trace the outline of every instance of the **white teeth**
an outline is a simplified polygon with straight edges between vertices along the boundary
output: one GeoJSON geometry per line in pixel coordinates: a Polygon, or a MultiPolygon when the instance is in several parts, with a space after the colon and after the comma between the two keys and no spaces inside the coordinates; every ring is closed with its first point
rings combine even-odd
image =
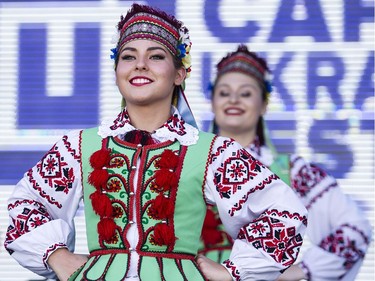
{"type": "Polygon", "coordinates": [[[133,83],[140,84],[145,83],[149,83],[150,81],[150,80],[142,78],[135,78],[137,79],[133,79],[132,82],[133,83]]]}
{"type": "Polygon", "coordinates": [[[242,110],[238,109],[228,109],[227,108],[226,113],[231,114],[243,113],[242,112],[242,110]]]}

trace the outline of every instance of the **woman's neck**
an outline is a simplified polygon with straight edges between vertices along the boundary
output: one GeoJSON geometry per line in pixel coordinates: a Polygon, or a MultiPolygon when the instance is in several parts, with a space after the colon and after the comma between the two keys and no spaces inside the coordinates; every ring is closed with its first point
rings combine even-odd
{"type": "Polygon", "coordinates": [[[149,107],[145,107],[143,106],[139,107],[135,106],[127,107],[127,111],[129,115],[131,123],[134,127],[140,130],[144,130],[150,132],[152,132],[159,128],[168,120],[171,115],[171,109],[169,104],[168,106],[156,107],[155,106],[149,107]]]}
{"type": "Polygon", "coordinates": [[[255,131],[250,131],[250,130],[243,132],[236,132],[229,130],[227,130],[219,129],[219,135],[222,136],[231,138],[238,142],[241,146],[246,147],[250,144],[255,140],[256,135],[255,131]]]}

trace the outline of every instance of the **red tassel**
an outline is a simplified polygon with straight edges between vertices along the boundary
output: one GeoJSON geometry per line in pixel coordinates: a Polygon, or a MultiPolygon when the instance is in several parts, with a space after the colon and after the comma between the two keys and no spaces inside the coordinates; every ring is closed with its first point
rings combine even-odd
{"type": "Polygon", "coordinates": [[[151,236],[151,243],[152,243],[159,246],[165,245],[169,246],[174,244],[177,238],[174,236],[173,229],[166,224],[162,223],[160,223],[155,226],[153,235],[152,233],[151,236]]]}
{"type": "Polygon", "coordinates": [[[103,148],[93,153],[90,158],[90,162],[91,166],[95,169],[102,169],[103,167],[107,167],[109,166],[110,158],[110,152],[112,152],[108,149],[103,148]]]}
{"type": "Polygon", "coordinates": [[[154,200],[148,210],[148,215],[152,218],[159,220],[170,218],[173,214],[174,209],[173,206],[172,201],[168,198],[164,197],[163,194],[159,194],[154,200]]]}
{"type": "Polygon", "coordinates": [[[107,169],[97,169],[90,173],[88,180],[89,183],[97,188],[105,187],[108,180],[108,173],[107,169]]]}
{"type": "Polygon", "coordinates": [[[97,214],[101,217],[111,217],[113,214],[113,210],[112,206],[111,201],[107,195],[100,192],[101,191],[96,191],[90,195],[90,197],[94,211],[97,214]]]}
{"type": "Polygon", "coordinates": [[[178,156],[171,150],[168,149],[168,150],[163,151],[159,160],[156,161],[155,166],[159,168],[173,169],[173,171],[177,167],[179,160],[178,156]]]}
{"type": "Polygon", "coordinates": [[[172,188],[173,188],[177,187],[178,181],[178,179],[176,173],[172,172],[167,169],[161,169],[155,171],[155,183],[157,186],[159,191],[168,191],[172,188]]]}
{"type": "Polygon", "coordinates": [[[97,226],[98,232],[100,239],[104,240],[105,241],[111,241],[115,235],[115,232],[117,227],[113,219],[111,218],[104,218],[100,220],[97,226]]]}

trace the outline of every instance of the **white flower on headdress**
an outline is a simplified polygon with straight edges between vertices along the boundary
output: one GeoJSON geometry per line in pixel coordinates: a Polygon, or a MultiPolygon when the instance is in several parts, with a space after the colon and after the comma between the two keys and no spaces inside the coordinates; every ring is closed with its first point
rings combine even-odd
{"type": "Polygon", "coordinates": [[[183,25],[179,30],[179,35],[180,35],[177,48],[177,55],[181,60],[187,72],[186,74],[186,78],[190,77],[191,67],[191,58],[190,51],[192,43],[191,43],[188,31],[183,25]]]}
{"type": "Polygon", "coordinates": [[[266,71],[264,75],[264,82],[268,96],[272,91],[273,90],[272,87],[272,83],[273,77],[271,73],[267,71],[266,71]]]}
{"type": "MultiPolygon", "coordinates": [[[[120,31],[117,31],[116,29],[115,35],[114,33],[111,40],[111,44],[113,44],[116,46],[113,48],[111,48],[111,53],[110,58],[114,60],[116,60],[118,54],[117,45],[120,38],[120,31]]],[[[115,68],[115,65],[114,66],[115,68]]]]}
{"type": "Polygon", "coordinates": [[[109,43],[113,44],[117,44],[120,38],[120,31],[115,30],[117,31],[112,35],[111,42],[109,43]]]}

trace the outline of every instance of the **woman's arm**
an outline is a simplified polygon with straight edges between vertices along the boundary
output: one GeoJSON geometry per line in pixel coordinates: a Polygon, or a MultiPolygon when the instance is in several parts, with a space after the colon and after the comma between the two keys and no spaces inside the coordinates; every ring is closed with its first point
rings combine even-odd
{"type": "Polygon", "coordinates": [[[61,248],[66,248],[73,253],[75,232],[73,220],[82,196],[79,144],[79,130],[65,136],[51,148],[41,160],[32,168],[28,171],[15,187],[13,192],[8,201],[9,223],[4,245],[8,251],[21,265],[38,274],[53,279],[54,274],[48,265],[47,261],[52,253],[61,248]]]}
{"type": "Polygon", "coordinates": [[[295,262],[302,243],[302,239],[306,229],[307,215],[306,209],[293,191],[274,174],[261,163],[256,160],[238,144],[225,138],[218,137],[213,147],[212,158],[207,173],[205,194],[208,202],[217,205],[221,219],[229,235],[234,239],[234,243],[230,259],[222,263],[231,274],[234,280],[275,280],[281,272],[295,262]]]}
{"type": "Polygon", "coordinates": [[[302,157],[293,156],[291,159],[291,170],[292,186],[295,191],[301,198],[309,210],[308,234],[311,242],[311,246],[305,253],[301,260],[304,269],[308,271],[308,275],[313,279],[330,280],[341,278],[354,268],[360,268],[354,265],[362,262],[371,240],[371,227],[364,213],[361,211],[356,202],[342,191],[335,179],[319,167],[306,161],[302,157]]]}
{"type": "Polygon", "coordinates": [[[48,264],[55,273],[60,281],[68,280],[69,277],[88,260],[87,256],[85,255],[76,254],[69,252],[69,250],[65,248],[60,248],[51,254],[48,260],[48,264]]]}

